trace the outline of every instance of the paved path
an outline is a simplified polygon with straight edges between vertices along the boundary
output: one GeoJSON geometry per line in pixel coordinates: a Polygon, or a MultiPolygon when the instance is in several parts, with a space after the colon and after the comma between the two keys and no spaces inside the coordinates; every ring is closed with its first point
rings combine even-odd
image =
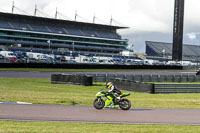
{"type": "Polygon", "coordinates": [[[51,76],[51,74],[62,74],[60,73],[69,74],[119,74],[136,75],[195,75],[196,73],[195,71],[181,70],[174,71],[172,70],[162,70],[160,71],[138,71],[122,72],[23,72],[7,71],[0,71],[0,77],[19,77],[36,78],[50,78],[51,76]]]}
{"type": "Polygon", "coordinates": [[[97,110],[92,107],[82,106],[75,106],[53,105],[40,105],[36,104],[30,105],[6,104],[0,104],[0,120],[6,120],[29,121],[51,121],[70,122],[74,122],[97,123],[111,123],[134,124],[154,124],[187,125],[200,125],[200,109],[158,109],[144,108],[146,109],[140,108],[132,109],[128,111],[109,109],[97,110]]]}

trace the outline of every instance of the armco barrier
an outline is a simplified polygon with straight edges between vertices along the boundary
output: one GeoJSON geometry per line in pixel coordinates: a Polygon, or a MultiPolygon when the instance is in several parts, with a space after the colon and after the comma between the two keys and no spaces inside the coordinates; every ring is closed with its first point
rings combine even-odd
{"type": "Polygon", "coordinates": [[[183,68],[182,66],[178,66],[162,65],[118,65],[94,64],[78,64],[74,63],[72,64],[62,63],[64,64],[59,63],[55,64],[49,63],[0,63],[0,68],[57,68],[80,69],[162,69],[160,70],[167,69],[173,69],[182,70],[183,68]]]}
{"type": "Polygon", "coordinates": [[[156,83],[155,85],[154,83],[154,93],[200,93],[200,84],[162,84],[164,83],[160,84],[156,83]]]}
{"type": "Polygon", "coordinates": [[[91,76],[83,75],[75,75],[59,74],[52,74],[51,77],[51,83],[54,84],[68,84],[81,85],[88,86],[92,86],[93,82],[93,78],[91,76]]]}

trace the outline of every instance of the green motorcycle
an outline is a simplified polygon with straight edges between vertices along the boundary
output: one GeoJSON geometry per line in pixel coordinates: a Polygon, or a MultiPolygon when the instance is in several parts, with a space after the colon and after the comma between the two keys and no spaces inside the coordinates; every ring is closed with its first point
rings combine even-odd
{"type": "Polygon", "coordinates": [[[123,93],[118,97],[120,98],[115,97],[114,94],[108,93],[110,92],[105,92],[104,89],[101,89],[96,95],[96,99],[94,100],[93,105],[95,108],[99,110],[104,108],[105,107],[110,107],[108,106],[113,104],[114,106],[119,105],[119,107],[123,110],[129,110],[131,107],[131,102],[127,99],[123,98],[130,95],[130,93],[123,93]],[[113,103],[113,97],[115,101],[113,103]]]}

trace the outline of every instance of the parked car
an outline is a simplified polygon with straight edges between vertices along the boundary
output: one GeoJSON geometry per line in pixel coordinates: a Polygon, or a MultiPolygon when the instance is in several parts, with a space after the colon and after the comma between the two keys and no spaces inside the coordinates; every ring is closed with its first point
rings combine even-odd
{"type": "Polygon", "coordinates": [[[16,57],[13,52],[9,51],[0,51],[0,55],[2,55],[6,58],[16,58],[16,57]]]}
{"type": "Polygon", "coordinates": [[[17,62],[20,63],[26,63],[27,62],[27,58],[29,57],[27,57],[25,52],[17,51],[15,51],[14,54],[15,54],[17,58],[17,62]]]}
{"type": "Polygon", "coordinates": [[[17,60],[15,57],[9,57],[11,58],[7,58],[9,62],[13,63],[18,61],[17,60]]]}
{"type": "Polygon", "coordinates": [[[196,75],[200,75],[200,67],[197,71],[196,75]]]}
{"type": "Polygon", "coordinates": [[[0,55],[0,59],[4,59],[4,56],[2,55],[0,55]]]}

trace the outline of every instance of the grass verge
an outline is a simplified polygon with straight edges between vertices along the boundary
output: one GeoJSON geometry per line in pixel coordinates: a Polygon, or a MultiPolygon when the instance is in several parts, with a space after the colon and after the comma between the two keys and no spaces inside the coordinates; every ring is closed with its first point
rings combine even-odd
{"type": "Polygon", "coordinates": [[[105,132],[114,133],[161,133],[200,133],[199,129],[200,127],[200,126],[196,126],[166,125],[135,125],[115,124],[106,124],[78,123],[71,123],[51,122],[25,122],[5,121],[0,121],[0,132],[6,133],[7,132],[46,132],[53,132],[80,133],[101,133],[105,132]]]}
{"type": "MultiPolygon", "coordinates": [[[[10,101],[14,102],[18,101],[25,102],[29,102],[37,104],[52,104],[75,105],[81,105],[92,106],[95,95],[100,89],[105,88],[105,83],[96,83],[92,86],[81,86],[62,84],[63,85],[53,84],[50,83],[50,79],[30,78],[0,78],[0,101],[10,101]]],[[[149,108],[200,108],[200,94],[149,94],[129,92],[132,94],[128,98],[132,103],[132,107],[149,108]]]]}

